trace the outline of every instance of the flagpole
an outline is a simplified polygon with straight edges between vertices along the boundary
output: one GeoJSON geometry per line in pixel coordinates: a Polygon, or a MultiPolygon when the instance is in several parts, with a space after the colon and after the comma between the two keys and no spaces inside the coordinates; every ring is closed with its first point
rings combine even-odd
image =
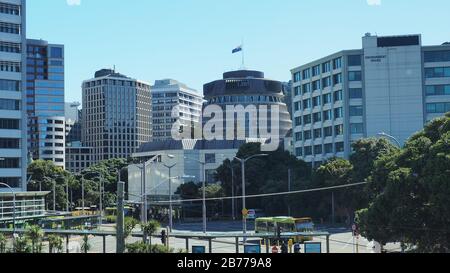
{"type": "Polygon", "coordinates": [[[244,53],[245,48],[244,43],[244,39],[242,39],[242,69],[245,69],[245,51],[244,53]]]}

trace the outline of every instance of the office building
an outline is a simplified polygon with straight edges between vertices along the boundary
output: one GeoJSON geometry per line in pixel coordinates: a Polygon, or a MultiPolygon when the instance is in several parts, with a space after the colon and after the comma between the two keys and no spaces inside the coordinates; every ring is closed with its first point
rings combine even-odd
{"type": "Polygon", "coordinates": [[[424,127],[425,123],[450,111],[450,45],[422,46],[422,39],[420,35],[414,35],[379,37],[368,34],[362,40],[362,49],[342,51],[301,66],[292,70],[294,125],[293,133],[296,156],[317,165],[334,156],[349,158],[351,152],[351,144],[356,140],[367,137],[375,137],[384,132],[396,138],[400,143],[404,143],[410,136],[424,127]]]}
{"type": "Polygon", "coordinates": [[[66,148],[66,170],[73,174],[81,173],[84,169],[88,168],[95,164],[93,160],[93,147],[86,147],[82,146],[80,142],[72,142],[66,148]]]}
{"type": "Polygon", "coordinates": [[[166,79],[164,80],[157,80],[154,86],[151,87],[152,98],[153,136],[153,141],[162,141],[172,139],[172,130],[177,119],[180,123],[180,126],[193,128],[197,124],[199,123],[203,104],[203,96],[193,89],[188,87],[184,84],[172,79],[166,79]],[[178,112],[175,116],[173,112],[175,108],[178,112]]]}
{"type": "MultiPolygon", "coordinates": [[[[246,138],[253,138],[262,139],[265,137],[260,134],[261,130],[269,132],[274,135],[277,135],[280,140],[284,138],[292,126],[292,121],[287,106],[284,102],[283,86],[281,82],[264,78],[264,72],[245,70],[225,72],[222,79],[204,85],[204,94],[206,102],[205,106],[214,105],[220,106],[225,113],[228,106],[241,106],[246,107],[251,106],[255,106],[257,111],[261,110],[261,106],[267,106],[268,112],[263,115],[258,114],[257,120],[251,120],[250,115],[246,114],[245,122],[242,127],[235,121],[227,120],[228,116],[224,114],[224,128],[227,128],[226,123],[235,124],[235,137],[240,135],[246,138]],[[272,106],[278,106],[279,110],[279,128],[272,131],[271,110],[272,106]],[[265,119],[265,124],[259,122],[265,119]],[[256,132],[251,131],[256,130],[256,132]]],[[[204,117],[203,122],[209,121],[204,117]]],[[[232,117],[236,120],[236,115],[232,117]]]]}
{"type": "Polygon", "coordinates": [[[150,84],[134,79],[128,77],[109,69],[104,69],[96,72],[94,78],[83,82],[82,87],[82,122],[83,126],[82,135],[82,144],[87,147],[92,147],[92,162],[97,162],[114,158],[129,158],[143,144],[148,142],[152,139],[151,104],[150,84]]]}
{"type": "Polygon", "coordinates": [[[66,140],[66,146],[73,146],[73,143],[77,143],[81,142],[81,132],[82,128],[81,123],[81,110],[78,108],[82,105],[81,104],[77,102],[73,102],[75,103],[65,103],[65,108],[66,140]]]}
{"type": "MultiPolygon", "coordinates": [[[[27,179],[26,173],[27,169],[27,140],[26,103],[26,19],[26,0],[1,0],[0,3],[0,183],[5,183],[16,191],[26,191],[27,187],[26,183],[27,179]]],[[[3,186],[0,186],[0,192],[8,192],[9,190],[3,186]]]]}
{"type": "Polygon", "coordinates": [[[27,76],[27,84],[26,107],[28,119],[28,147],[33,160],[47,160],[52,162],[57,166],[65,169],[65,119],[64,86],[64,45],[49,44],[48,41],[27,39],[27,64],[26,68],[27,76]]]}

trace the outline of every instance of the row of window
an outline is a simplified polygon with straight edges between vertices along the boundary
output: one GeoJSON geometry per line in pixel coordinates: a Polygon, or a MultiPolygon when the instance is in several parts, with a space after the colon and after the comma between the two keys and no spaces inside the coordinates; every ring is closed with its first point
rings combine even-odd
{"type": "Polygon", "coordinates": [[[150,86],[140,82],[132,81],[121,80],[109,79],[105,79],[101,80],[98,80],[90,82],[86,82],[84,85],[84,88],[88,88],[97,86],[106,85],[120,86],[133,87],[141,87],[150,90],[150,86]]]}
{"type": "Polygon", "coordinates": [[[13,188],[20,188],[21,186],[21,178],[17,177],[0,177],[0,183],[3,183],[8,185],[12,187],[13,188]]]}
{"type": "Polygon", "coordinates": [[[0,169],[15,169],[20,168],[20,158],[5,158],[1,160],[0,161],[0,169]]]}
{"type": "MultiPolygon", "coordinates": [[[[294,82],[299,82],[303,80],[309,79],[309,78],[318,76],[322,73],[327,73],[342,67],[342,58],[340,57],[329,61],[315,66],[311,68],[308,68],[293,74],[294,82]]],[[[347,57],[348,65],[351,66],[362,66],[362,60],[361,55],[351,55],[347,57]]]]}
{"type": "Polygon", "coordinates": [[[450,95],[450,85],[433,85],[431,86],[426,86],[426,95],[430,96],[437,95],[450,95]]]}
{"type": "Polygon", "coordinates": [[[450,67],[437,67],[433,68],[426,68],[425,71],[425,77],[428,78],[435,78],[450,77],[450,67]]]}
{"type": "Polygon", "coordinates": [[[295,141],[303,141],[315,139],[319,139],[325,137],[333,137],[333,133],[334,131],[334,136],[339,136],[344,135],[344,126],[342,125],[335,125],[333,131],[333,127],[331,126],[328,127],[309,130],[303,132],[299,132],[295,133],[295,141]]]}
{"type": "Polygon", "coordinates": [[[21,45],[20,43],[16,43],[6,42],[0,41],[0,50],[1,52],[14,53],[21,53],[21,45]]]}
{"type": "Polygon", "coordinates": [[[344,152],[344,143],[342,142],[338,142],[333,145],[332,143],[328,144],[311,146],[307,146],[303,148],[299,147],[300,148],[296,148],[296,156],[299,157],[317,155],[332,154],[337,153],[344,152]]]}
{"type": "Polygon", "coordinates": [[[426,51],[424,54],[424,61],[427,62],[450,62],[450,51],[426,51]]]}
{"type": "Polygon", "coordinates": [[[21,7],[22,6],[8,3],[0,3],[0,13],[12,15],[17,15],[17,16],[21,15],[21,7]]]}
{"type": "Polygon", "coordinates": [[[21,82],[19,81],[12,80],[0,79],[0,90],[5,91],[14,91],[18,92],[22,90],[21,86],[21,82]]]}
{"type": "Polygon", "coordinates": [[[17,62],[4,61],[0,61],[0,71],[7,72],[21,72],[21,63],[17,62]]]}
{"type": "Polygon", "coordinates": [[[333,95],[331,93],[320,96],[317,96],[311,99],[306,99],[301,102],[295,102],[294,105],[294,110],[297,111],[304,110],[332,103],[334,101],[335,103],[343,100],[343,92],[344,91],[340,90],[334,92],[333,95]]]}
{"type": "Polygon", "coordinates": [[[20,147],[20,139],[2,138],[0,138],[0,149],[19,149],[20,147]]]}
{"type": "Polygon", "coordinates": [[[0,99],[0,110],[15,110],[13,111],[21,110],[20,104],[20,100],[8,99],[0,99]]]}
{"type": "Polygon", "coordinates": [[[434,113],[445,113],[450,112],[450,103],[448,102],[446,103],[428,103],[426,106],[426,112],[431,114],[434,113]]]}
{"type": "Polygon", "coordinates": [[[16,130],[20,129],[20,120],[14,119],[6,119],[0,118],[0,129],[7,129],[16,130]]]}
{"type": "Polygon", "coordinates": [[[17,24],[10,23],[0,22],[0,32],[14,34],[20,34],[21,32],[21,25],[17,24]]]}
{"type": "Polygon", "coordinates": [[[219,97],[216,97],[209,100],[209,104],[224,103],[265,103],[269,102],[276,103],[280,103],[282,102],[281,98],[274,96],[223,96],[219,97]]]}
{"type": "Polygon", "coordinates": [[[314,113],[311,115],[304,115],[300,117],[296,117],[294,121],[295,126],[308,125],[308,124],[315,123],[323,121],[328,121],[333,119],[333,117],[332,113],[334,112],[334,117],[335,119],[342,118],[344,117],[343,108],[341,107],[342,108],[337,108],[332,111],[333,110],[329,110],[322,112],[314,113]]]}

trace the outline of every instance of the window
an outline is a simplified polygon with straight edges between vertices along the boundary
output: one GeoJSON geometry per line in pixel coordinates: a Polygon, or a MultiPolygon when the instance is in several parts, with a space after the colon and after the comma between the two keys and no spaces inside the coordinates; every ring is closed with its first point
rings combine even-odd
{"type": "Polygon", "coordinates": [[[314,129],[314,137],[315,139],[322,138],[322,129],[314,129]]]}
{"type": "Polygon", "coordinates": [[[301,72],[298,72],[294,73],[294,82],[298,82],[301,81],[301,72]]]}
{"type": "Polygon", "coordinates": [[[350,106],[349,112],[350,116],[363,116],[363,107],[361,106],[350,106]]]}
{"type": "Polygon", "coordinates": [[[362,64],[362,60],[361,55],[349,55],[347,59],[348,59],[348,66],[361,66],[362,64]]]}
{"type": "Polygon", "coordinates": [[[331,77],[325,77],[327,78],[323,78],[322,81],[322,86],[323,88],[327,88],[327,87],[331,86],[331,77]]]}
{"type": "Polygon", "coordinates": [[[301,132],[297,132],[296,134],[295,132],[295,141],[302,141],[303,140],[302,135],[302,133],[301,132]]]}
{"type": "Polygon", "coordinates": [[[21,91],[21,82],[19,81],[10,80],[0,79],[0,90],[5,91],[14,91],[18,92],[21,91]]]}
{"type": "Polygon", "coordinates": [[[324,135],[325,137],[329,137],[333,136],[333,131],[331,126],[329,127],[325,127],[324,130],[324,135]]]}
{"type": "Polygon", "coordinates": [[[299,86],[297,87],[295,87],[294,90],[294,95],[297,96],[301,95],[301,87],[299,86]]]}
{"type": "Polygon", "coordinates": [[[10,53],[21,53],[21,44],[17,43],[6,42],[0,41],[0,51],[10,53]]]}
{"type": "Polygon", "coordinates": [[[20,100],[8,99],[0,99],[0,110],[19,110],[21,109],[20,104],[20,100]]]}
{"type": "Polygon", "coordinates": [[[316,96],[318,97],[314,97],[313,100],[313,107],[317,107],[321,105],[321,96],[316,96]]]}
{"type": "Polygon", "coordinates": [[[313,91],[320,90],[321,87],[320,80],[316,80],[318,81],[314,81],[312,84],[312,89],[313,91]]]}
{"type": "Polygon", "coordinates": [[[450,95],[450,85],[433,85],[431,86],[426,86],[426,94],[427,96],[440,95],[450,95]]]}
{"type": "Polygon", "coordinates": [[[312,154],[312,147],[311,146],[307,146],[306,148],[305,146],[305,154],[304,152],[305,156],[311,156],[312,154]]]}
{"type": "Polygon", "coordinates": [[[450,77],[450,67],[438,67],[434,68],[426,68],[425,71],[425,77],[428,78],[435,78],[450,77]]]}
{"type": "Polygon", "coordinates": [[[0,138],[0,149],[19,149],[20,147],[20,139],[2,138],[0,138]]]}
{"type": "Polygon", "coordinates": [[[295,122],[294,120],[295,126],[301,126],[302,124],[302,118],[300,117],[295,117],[295,122]]]}
{"type": "Polygon", "coordinates": [[[303,116],[303,124],[305,125],[310,124],[312,123],[312,119],[311,115],[307,115],[303,116]]]}
{"type": "Polygon", "coordinates": [[[323,120],[326,121],[332,120],[332,110],[326,110],[328,111],[324,111],[323,114],[323,120]]]}
{"type": "Polygon", "coordinates": [[[445,113],[450,111],[450,103],[429,103],[426,105],[426,109],[427,113],[445,113]]]}
{"type": "Polygon", "coordinates": [[[362,79],[362,75],[361,71],[350,71],[349,74],[349,81],[361,81],[362,79]]]}
{"type": "Polygon", "coordinates": [[[336,136],[343,135],[344,135],[344,129],[343,125],[336,125],[335,128],[335,134],[336,136]]]}
{"type": "Polygon", "coordinates": [[[296,148],[296,156],[298,157],[302,157],[303,155],[303,150],[300,146],[299,148],[296,148]]]}
{"type": "Polygon", "coordinates": [[[325,154],[329,154],[333,153],[333,144],[329,143],[331,144],[325,144],[324,146],[325,154]]]}
{"type": "Polygon", "coordinates": [[[349,98],[352,99],[362,99],[362,89],[360,88],[350,88],[349,91],[349,98]]]}
{"type": "Polygon", "coordinates": [[[341,90],[337,91],[335,91],[334,94],[334,102],[338,102],[343,100],[343,91],[341,90]]]}
{"type": "Polygon", "coordinates": [[[21,72],[21,63],[19,62],[1,61],[0,62],[0,71],[9,72],[21,72]]]}
{"type": "Polygon", "coordinates": [[[313,119],[314,123],[319,122],[322,120],[322,115],[319,111],[319,113],[314,113],[313,115],[313,119]]]}
{"type": "Polygon", "coordinates": [[[333,60],[333,68],[334,70],[338,69],[342,67],[342,58],[340,57],[333,60]]]}
{"type": "Polygon", "coordinates": [[[312,72],[313,70],[312,75],[314,77],[320,75],[321,71],[320,65],[316,65],[318,66],[314,66],[312,72]]]}
{"type": "Polygon", "coordinates": [[[336,85],[342,83],[342,74],[335,74],[337,75],[333,75],[333,85],[336,85]]]}
{"type": "Polygon", "coordinates": [[[15,169],[20,168],[20,158],[5,158],[2,160],[0,160],[0,169],[15,169]]]}
{"type": "Polygon", "coordinates": [[[205,154],[205,163],[208,164],[215,164],[216,162],[216,155],[214,154],[205,154]]]}
{"type": "Polygon", "coordinates": [[[315,155],[319,155],[323,153],[323,149],[322,145],[315,145],[314,148],[314,153],[315,155]]]}
{"type": "Polygon", "coordinates": [[[12,34],[20,34],[21,32],[21,25],[17,24],[10,23],[0,22],[0,32],[12,34]]]}
{"type": "Polygon", "coordinates": [[[306,83],[308,84],[304,84],[302,87],[302,90],[303,94],[310,93],[311,91],[311,85],[310,83],[306,83]]]}
{"type": "Polygon", "coordinates": [[[322,66],[322,73],[326,73],[331,71],[331,62],[325,62],[327,63],[323,63],[322,66]]]}
{"type": "Polygon", "coordinates": [[[334,117],[335,119],[342,118],[343,118],[344,114],[343,116],[343,108],[336,108],[334,111],[334,117]]]}
{"type": "Polygon", "coordinates": [[[305,79],[309,79],[311,76],[311,70],[309,69],[305,69],[304,71],[303,69],[302,76],[304,77],[302,77],[305,81],[305,79]]]}
{"type": "Polygon", "coordinates": [[[308,140],[312,139],[312,135],[311,131],[307,130],[309,131],[305,131],[304,134],[304,140],[308,140]]]}
{"type": "Polygon", "coordinates": [[[300,109],[300,102],[295,102],[294,105],[294,111],[299,111],[300,109]]]}
{"type": "Polygon", "coordinates": [[[12,4],[6,3],[0,3],[0,13],[12,15],[21,15],[20,8],[20,7],[21,6],[12,4]]]}
{"type": "Polygon", "coordinates": [[[62,59],[63,57],[63,52],[62,48],[58,47],[51,47],[51,54],[50,54],[52,59],[53,58],[62,59]]]}
{"type": "Polygon", "coordinates": [[[311,108],[311,99],[305,99],[307,100],[303,100],[303,109],[307,109],[311,108]]]}
{"type": "Polygon", "coordinates": [[[332,102],[332,97],[330,92],[329,94],[327,94],[323,95],[323,104],[328,104],[332,102]]]}
{"type": "Polygon", "coordinates": [[[353,123],[355,124],[350,124],[350,128],[351,134],[363,134],[364,132],[364,125],[361,123],[353,123]]]}
{"type": "Polygon", "coordinates": [[[12,119],[0,119],[0,129],[11,129],[16,130],[20,129],[20,120],[12,119]]]}
{"type": "Polygon", "coordinates": [[[336,152],[339,153],[339,152],[343,152],[345,151],[344,147],[344,143],[343,142],[339,142],[335,144],[336,148],[336,152]]]}
{"type": "Polygon", "coordinates": [[[424,54],[424,61],[427,62],[450,62],[450,51],[426,51],[424,54]]]}

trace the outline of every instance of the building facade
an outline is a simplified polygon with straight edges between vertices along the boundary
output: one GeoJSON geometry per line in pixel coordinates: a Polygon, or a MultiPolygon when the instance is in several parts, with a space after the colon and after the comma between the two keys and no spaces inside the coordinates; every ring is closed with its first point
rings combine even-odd
{"type": "Polygon", "coordinates": [[[27,64],[26,68],[27,76],[27,94],[26,107],[28,119],[28,147],[32,157],[35,160],[41,159],[53,162],[57,166],[65,169],[65,131],[64,72],[64,45],[49,44],[48,41],[27,39],[27,64]]]}
{"type": "Polygon", "coordinates": [[[112,70],[106,69],[95,72],[95,78],[83,82],[82,87],[82,122],[83,126],[82,135],[82,144],[87,147],[92,147],[92,161],[97,162],[114,158],[125,158],[129,157],[136,152],[139,147],[152,139],[151,104],[151,100],[150,85],[144,82],[124,76],[112,70]]]}
{"type": "Polygon", "coordinates": [[[93,157],[93,148],[89,147],[85,147],[80,144],[82,143],[77,143],[73,142],[71,145],[66,147],[66,170],[74,174],[81,173],[84,169],[88,168],[94,164],[93,157]]]}
{"type": "Polygon", "coordinates": [[[82,128],[81,123],[81,110],[78,108],[82,105],[81,104],[77,102],[73,102],[75,103],[65,103],[65,112],[66,134],[66,146],[72,146],[72,143],[76,142],[78,143],[82,141],[81,132],[82,128]]]}
{"type": "Polygon", "coordinates": [[[172,130],[175,122],[178,120],[180,125],[184,127],[194,127],[200,120],[203,102],[203,96],[193,89],[188,87],[184,84],[172,79],[166,79],[164,80],[158,80],[151,88],[152,97],[153,139],[155,141],[163,141],[172,139],[172,130]],[[178,110],[176,114],[173,113],[174,109],[178,110]]]}
{"type": "Polygon", "coordinates": [[[422,46],[421,35],[378,37],[367,34],[363,39],[363,50],[345,50],[296,68],[292,70],[293,90],[293,110],[294,114],[293,135],[296,156],[317,165],[334,156],[348,158],[352,152],[351,145],[356,140],[367,137],[375,137],[382,133],[390,134],[403,143],[413,134],[423,128],[426,122],[450,110],[450,46],[446,44],[439,46],[422,46]]]}
{"type": "MultiPolygon", "coordinates": [[[[27,187],[26,183],[27,157],[27,140],[26,103],[26,0],[1,0],[0,3],[0,182],[8,185],[16,191],[26,191],[27,187]]],[[[0,192],[9,191],[5,187],[1,186],[0,192]]]]}
{"type": "MultiPolygon", "coordinates": [[[[287,106],[284,102],[283,86],[281,82],[272,80],[266,79],[263,72],[246,70],[240,70],[224,73],[222,79],[204,85],[205,107],[216,105],[220,107],[224,112],[223,118],[224,122],[223,128],[227,128],[227,124],[234,124],[235,131],[234,136],[245,136],[245,138],[254,138],[265,139],[261,134],[262,130],[278,136],[282,140],[292,127],[292,121],[287,106]],[[257,112],[263,107],[267,107],[268,112],[264,115],[258,112],[257,117],[245,110],[245,124],[238,124],[236,115],[225,115],[228,106],[242,106],[246,108],[250,106],[255,106],[257,112]],[[271,114],[272,106],[277,106],[279,110],[278,121],[279,121],[278,128],[272,125],[272,116],[271,114]]],[[[206,123],[208,119],[204,117],[202,121],[206,123]]],[[[227,139],[224,132],[224,139],[227,139]]]]}

